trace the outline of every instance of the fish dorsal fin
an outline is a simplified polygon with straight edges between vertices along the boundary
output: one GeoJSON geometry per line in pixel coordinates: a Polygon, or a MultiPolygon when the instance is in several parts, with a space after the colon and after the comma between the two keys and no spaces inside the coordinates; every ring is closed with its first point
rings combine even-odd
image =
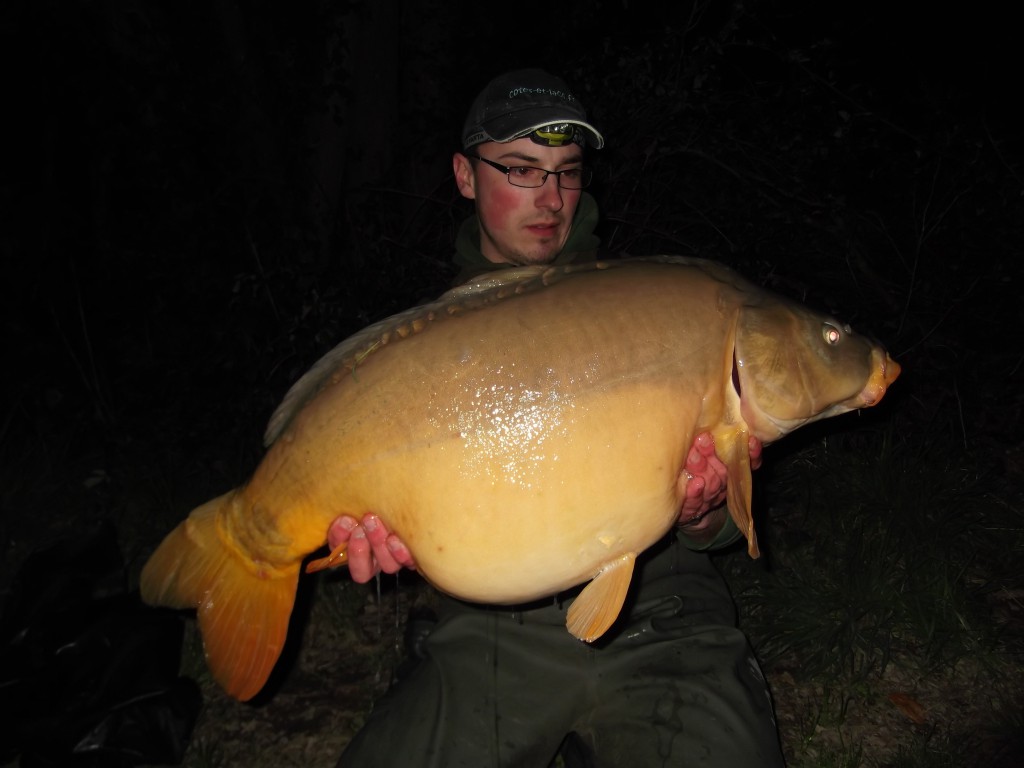
{"type": "Polygon", "coordinates": [[[619,615],[627,593],[635,562],[636,553],[627,553],[604,566],[597,575],[576,598],[568,610],[566,623],[568,631],[577,638],[586,642],[592,642],[605,633],[619,615]]]}
{"type": "Polygon", "coordinates": [[[747,429],[736,426],[714,436],[716,452],[727,468],[727,504],[730,515],[738,528],[748,541],[748,554],[754,559],[760,556],[752,514],[752,482],[747,429]]]}
{"type": "Polygon", "coordinates": [[[437,301],[442,302],[481,294],[491,290],[518,284],[537,277],[550,268],[543,265],[518,267],[484,273],[452,288],[441,295],[437,301]]]}

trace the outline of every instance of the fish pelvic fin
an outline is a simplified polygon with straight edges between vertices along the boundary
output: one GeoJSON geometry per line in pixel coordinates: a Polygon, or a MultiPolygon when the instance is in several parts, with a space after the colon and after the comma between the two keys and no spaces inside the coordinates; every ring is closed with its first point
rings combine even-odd
{"type": "Polygon", "coordinates": [[[630,552],[603,566],[597,575],[574,600],[567,613],[567,629],[575,637],[586,642],[592,642],[602,636],[614,622],[620,613],[627,593],[637,554],[630,552]]]}
{"type": "Polygon", "coordinates": [[[347,563],[348,559],[347,553],[348,541],[344,541],[331,551],[328,556],[312,560],[307,565],[305,569],[306,573],[313,573],[332,568],[338,567],[347,563]]]}
{"type": "Polygon", "coordinates": [[[760,555],[752,513],[752,476],[749,456],[748,433],[746,429],[735,428],[724,435],[714,435],[716,451],[727,467],[727,505],[729,513],[737,527],[747,540],[749,557],[757,559],[760,555]]]}
{"type": "Polygon", "coordinates": [[[150,605],[181,609],[196,609],[207,662],[214,679],[231,696],[242,701],[249,700],[263,688],[283,648],[298,582],[299,564],[290,567],[264,566],[249,559],[229,542],[221,528],[217,512],[223,505],[239,503],[234,491],[202,505],[168,535],[144,566],[140,579],[140,590],[143,601],[150,605]]]}

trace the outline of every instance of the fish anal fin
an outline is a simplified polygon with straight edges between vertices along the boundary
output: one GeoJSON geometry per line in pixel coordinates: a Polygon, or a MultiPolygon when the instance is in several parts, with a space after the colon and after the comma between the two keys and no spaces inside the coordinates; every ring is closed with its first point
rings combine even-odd
{"type": "Polygon", "coordinates": [[[749,454],[748,433],[746,429],[732,429],[726,436],[715,435],[716,452],[726,465],[727,471],[727,504],[729,513],[737,527],[747,540],[749,557],[758,558],[760,554],[752,513],[752,478],[749,454]]]}
{"type": "Polygon", "coordinates": [[[229,544],[220,528],[218,512],[224,505],[237,503],[235,491],[200,506],[167,536],[144,566],[140,578],[140,595],[147,604],[179,609],[196,609],[208,664],[213,677],[229,695],[244,701],[256,695],[266,682],[283,648],[298,581],[300,566],[264,566],[247,558],[236,547],[229,544]]]}
{"type": "Polygon", "coordinates": [[[575,637],[586,642],[593,642],[606,632],[619,615],[627,593],[636,557],[635,553],[627,553],[604,566],[593,580],[582,591],[575,599],[568,611],[566,624],[569,632],[575,637]]]}

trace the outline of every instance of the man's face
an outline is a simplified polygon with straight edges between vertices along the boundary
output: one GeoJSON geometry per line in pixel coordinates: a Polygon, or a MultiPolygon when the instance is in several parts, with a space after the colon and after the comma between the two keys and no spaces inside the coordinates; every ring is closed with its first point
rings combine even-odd
{"type": "MultiPolygon", "coordinates": [[[[481,252],[491,262],[519,265],[543,264],[554,260],[565,244],[582,191],[562,189],[554,176],[548,176],[543,185],[537,188],[522,188],[511,185],[504,173],[480,161],[472,161],[460,152],[452,158],[456,181],[462,196],[474,200],[481,228],[481,252]]],[[[583,149],[576,144],[560,147],[539,146],[527,137],[506,143],[487,142],[472,148],[469,152],[505,166],[532,166],[551,171],[582,167],[583,149]]]]}

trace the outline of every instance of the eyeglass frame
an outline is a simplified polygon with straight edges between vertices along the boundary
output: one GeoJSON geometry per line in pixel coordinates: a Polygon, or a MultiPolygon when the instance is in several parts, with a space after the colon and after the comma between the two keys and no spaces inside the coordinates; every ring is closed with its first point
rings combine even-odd
{"type": "Polygon", "coordinates": [[[480,160],[506,175],[507,180],[509,184],[518,188],[533,189],[543,188],[549,175],[555,175],[559,189],[563,189],[575,191],[587,188],[593,180],[593,172],[591,168],[585,167],[574,168],[552,171],[539,167],[526,165],[506,166],[478,155],[466,153],[469,158],[480,160]],[[524,186],[513,182],[510,173],[516,169],[529,169],[543,172],[544,176],[539,184],[535,186],[524,186]],[[568,187],[561,184],[562,174],[569,172],[580,172],[587,179],[578,187],[568,187]]]}

